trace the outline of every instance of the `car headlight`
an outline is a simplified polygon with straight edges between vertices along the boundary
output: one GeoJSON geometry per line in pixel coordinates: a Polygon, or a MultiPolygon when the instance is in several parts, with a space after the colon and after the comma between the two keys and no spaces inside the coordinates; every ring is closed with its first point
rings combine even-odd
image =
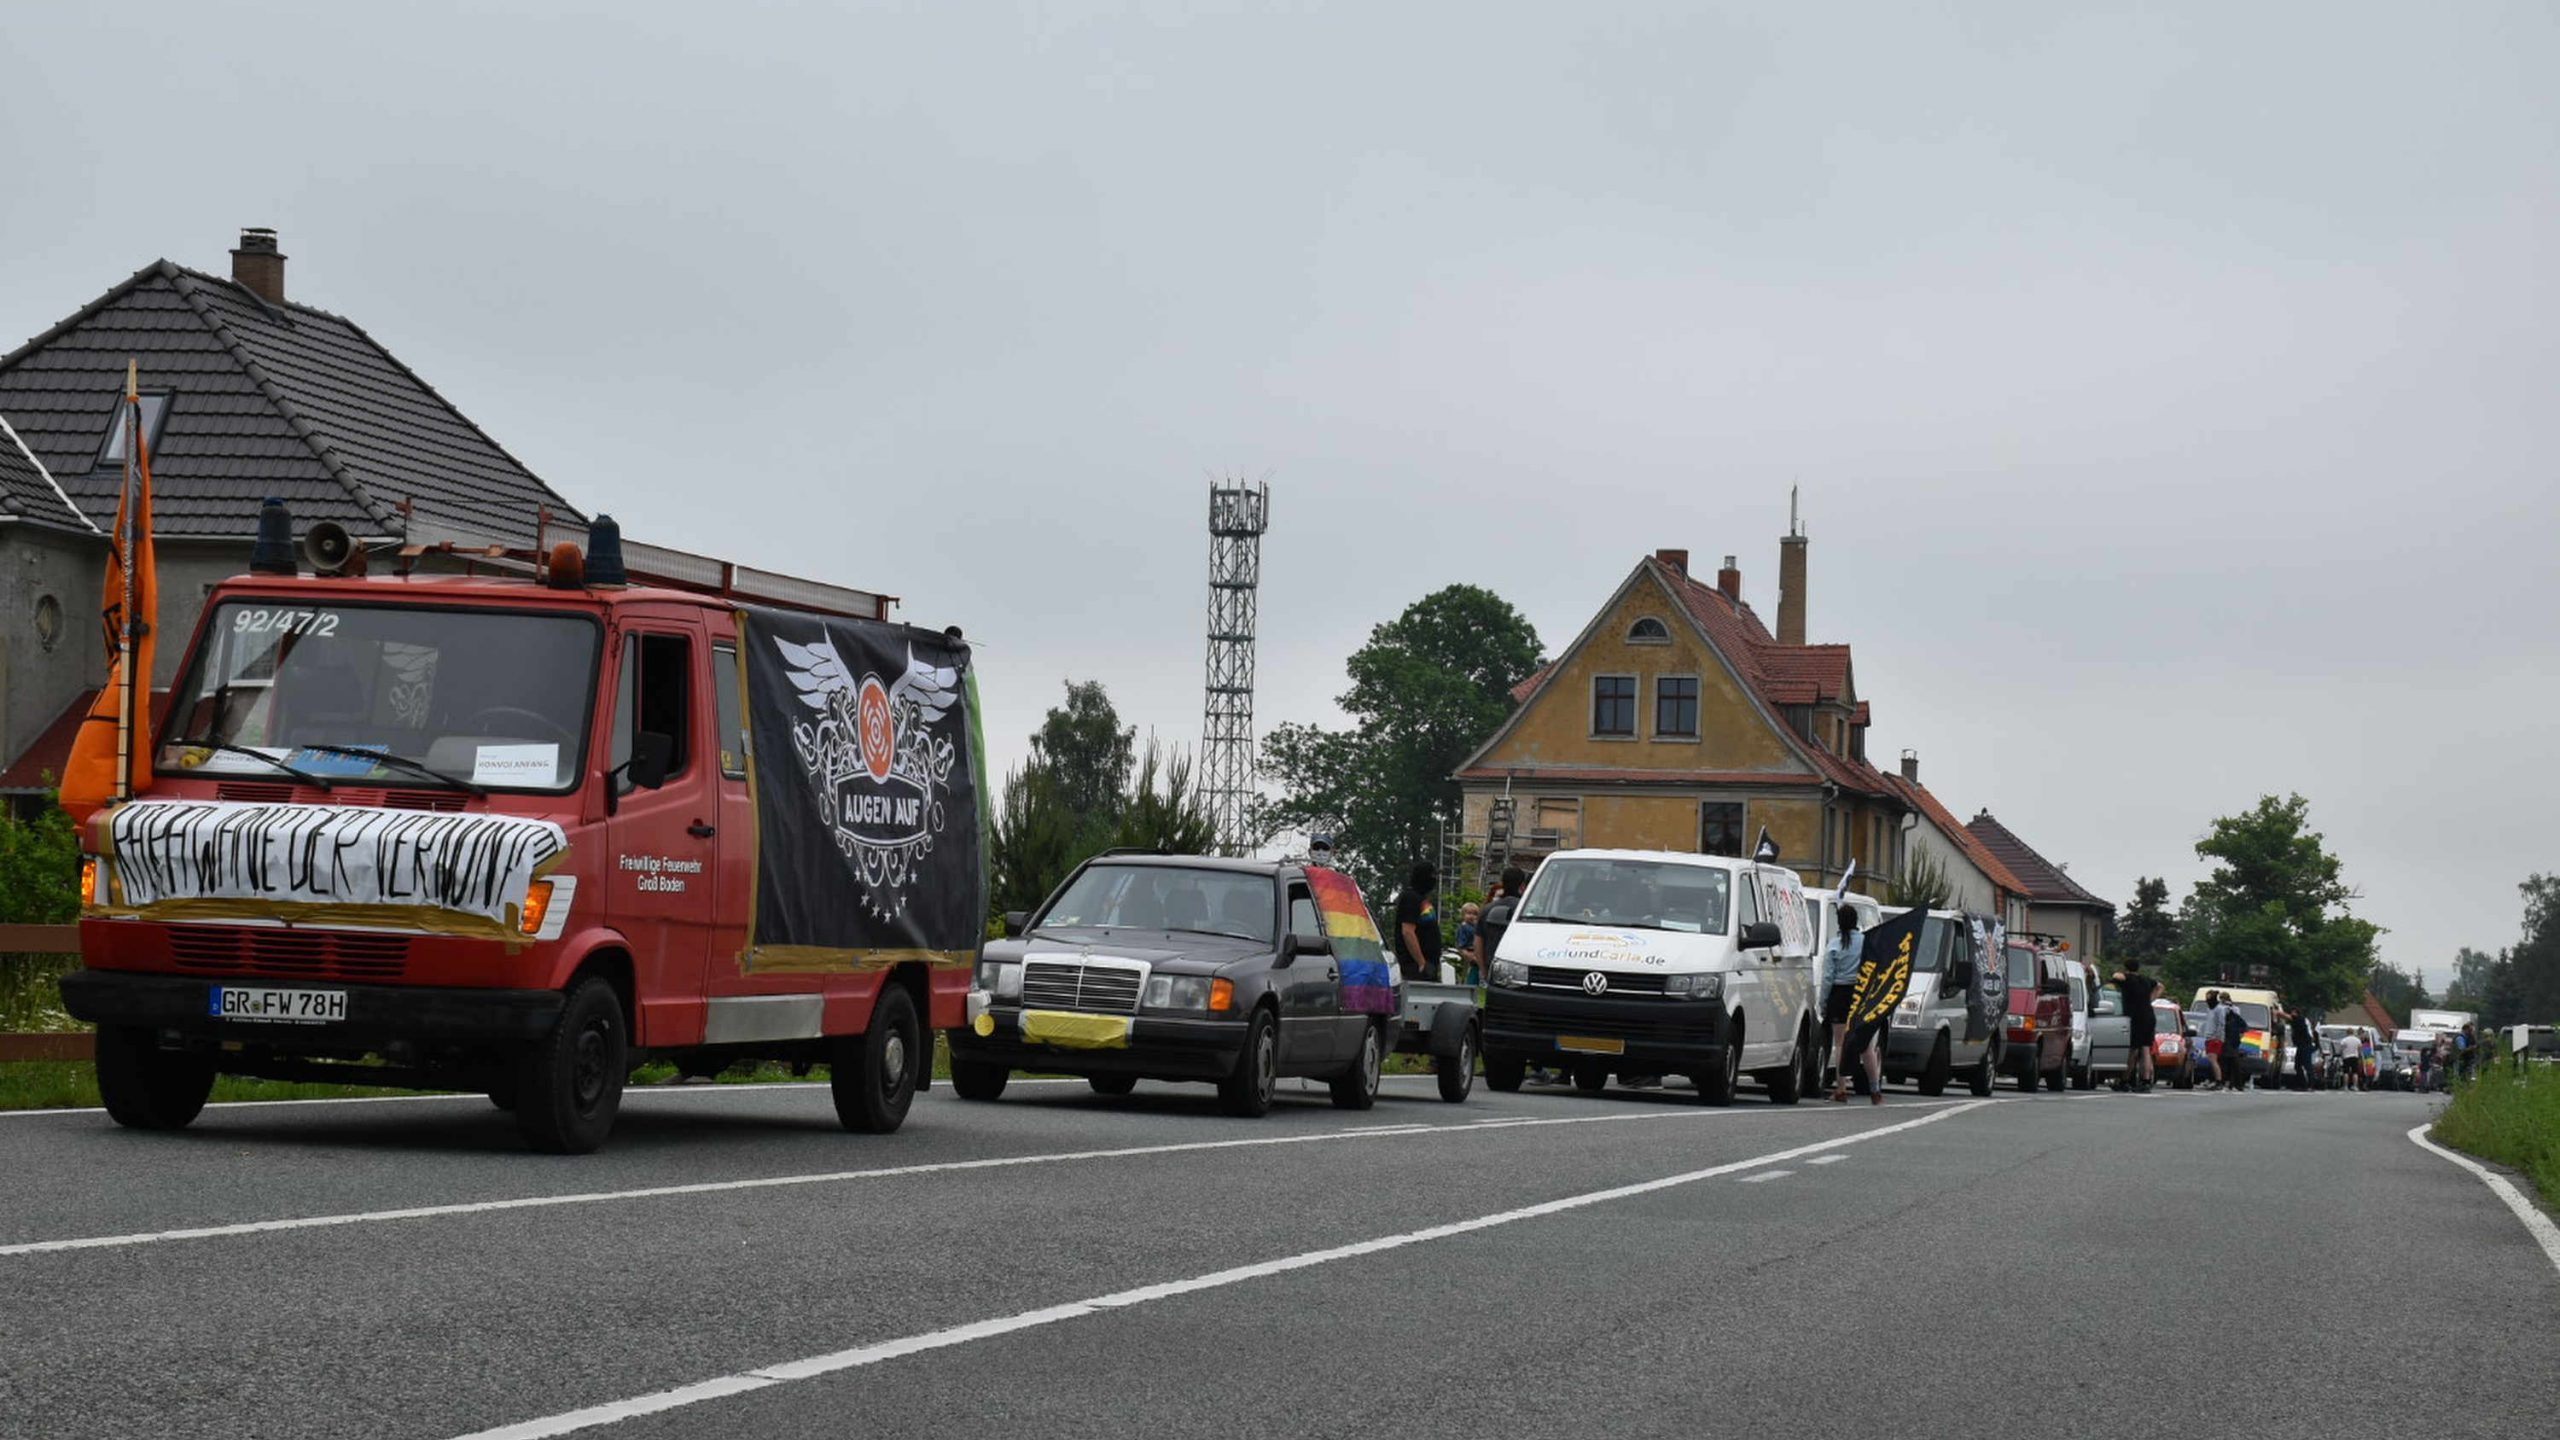
{"type": "Polygon", "coordinates": [[[1022,989],[1023,967],[1019,962],[981,961],[977,969],[977,983],[980,988],[1001,999],[1018,999],[1022,989]]]}
{"type": "Polygon", "coordinates": [[[1491,982],[1494,986],[1506,988],[1524,988],[1528,982],[1528,967],[1522,962],[1496,959],[1491,968],[1491,982]]]}
{"type": "Polygon", "coordinates": [[[1156,976],[1150,978],[1144,990],[1143,1004],[1146,1008],[1197,1011],[1206,1011],[1210,996],[1210,977],[1186,976],[1156,976]]]}
{"type": "Polygon", "coordinates": [[[1898,1028],[1908,1028],[1916,1026],[1920,1023],[1923,1009],[1922,1002],[1916,998],[1907,998],[1897,1004],[1891,1020],[1891,1025],[1898,1028]]]}
{"type": "Polygon", "coordinates": [[[1723,974],[1715,972],[1665,975],[1663,993],[1666,998],[1685,999],[1689,998],[1708,999],[1721,997],[1723,974]]]}

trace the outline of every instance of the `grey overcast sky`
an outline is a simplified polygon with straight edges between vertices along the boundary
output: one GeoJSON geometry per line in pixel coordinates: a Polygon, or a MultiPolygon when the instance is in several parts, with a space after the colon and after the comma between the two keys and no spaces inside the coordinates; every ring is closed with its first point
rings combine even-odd
{"type": "Polygon", "coordinates": [[[1805,489],[1813,639],[1852,642],[1879,757],[1916,748],[1930,786],[1963,816],[1985,807],[2119,903],[2141,873],[2190,884],[2205,824],[2267,792],[2302,791],[2398,961],[2441,985],[2455,946],[2511,943],[2525,873],[2556,868],[2554,576],[2560,22],[2548,5],[2258,4],[1053,6],[22,3],[8,6],[0,120],[0,331],[14,343],[158,256],[218,272],[240,225],[280,229],[293,297],[356,318],[565,494],[644,538],[901,594],[914,621],[961,624],[979,642],[999,767],[1070,677],[1103,680],[1129,720],[1188,745],[1198,730],[1209,474],[1271,475],[1259,720],[1325,720],[1366,629],[1447,582],[1490,585],[1560,646],[1647,550],[1740,555],[1750,599],[1769,615],[1789,483],[1805,489]]]}

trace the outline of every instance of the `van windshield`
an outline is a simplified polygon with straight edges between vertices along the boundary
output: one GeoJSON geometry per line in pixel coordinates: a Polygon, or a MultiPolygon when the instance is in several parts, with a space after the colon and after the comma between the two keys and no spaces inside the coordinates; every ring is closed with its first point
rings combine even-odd
{"type": "Polygon", "coordinates": [[[2270,1011],[2268,1006],[2253,1002],[2242,1002],[2234,1001],[2230,1008],[2237,1010],[2249,1028],[2263,1029],[2268,1026],[2270,1019],[2270,1011]]]}
{"type": "Polygon", "coordinates": [[[581,615],[237,598],[216,606],[205,623],[203,642],[173,701],[157,760],[160,770],[213,776],[292,780],[285,767],[331,781],[365,784],[435,784],[437,777],[499,789],[563,791],[581,774],[601,628],[581,615]]]}
{"type": "Polygon", "coordinates": [[[1542,866],[1523,901],[1518,923],[1570,923],[1715,934],[1728,933],[1731,876],[1723,868],[1636,860],[1602,859],[1552,859],[1542,866]]]}
{"type": "Polygon", "coordinates": [[[1920,940],[1915,949],[1913,967],[1914,973],[1931,973],[1943,969],[1949,938],[1950,921],[1934,915],[1924,919],[1920,940]]]}

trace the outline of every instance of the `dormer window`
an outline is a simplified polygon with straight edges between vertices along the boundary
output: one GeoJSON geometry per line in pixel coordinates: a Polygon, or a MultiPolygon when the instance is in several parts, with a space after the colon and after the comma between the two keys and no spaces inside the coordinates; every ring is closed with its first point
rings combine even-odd
{"type": "MultiPolygon", "coordinates": [[[[120,468],[125,462],[127,425],[125,410],[120,396],[110,413],[111,420],[99,454],[98,468],[120,468]]],[[[170,396],[166,391],[142,392],[139,398],[143,431],[149,449],[157,450],[170,396]]]]}
{"type": "Polygon", "coordinates": [[[1637,619],[1631,626],[1626,637],[1627,643],[1636,644],[1667,645],[1672,641],[1666,624],[1658,618],[1648,616],[1637,619]]]}

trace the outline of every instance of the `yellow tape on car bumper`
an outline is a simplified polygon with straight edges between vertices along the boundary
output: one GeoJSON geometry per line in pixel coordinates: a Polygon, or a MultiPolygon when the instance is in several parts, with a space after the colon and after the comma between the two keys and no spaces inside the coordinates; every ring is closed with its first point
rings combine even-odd
{"type": "Polygon", "coordinates": [[[1026,1009],[1019,1022],[1024,1039],[1069,1048],[1125,1048],[1129,1042],[1131,1023],[1129,1017],[1026,1009]]]}

